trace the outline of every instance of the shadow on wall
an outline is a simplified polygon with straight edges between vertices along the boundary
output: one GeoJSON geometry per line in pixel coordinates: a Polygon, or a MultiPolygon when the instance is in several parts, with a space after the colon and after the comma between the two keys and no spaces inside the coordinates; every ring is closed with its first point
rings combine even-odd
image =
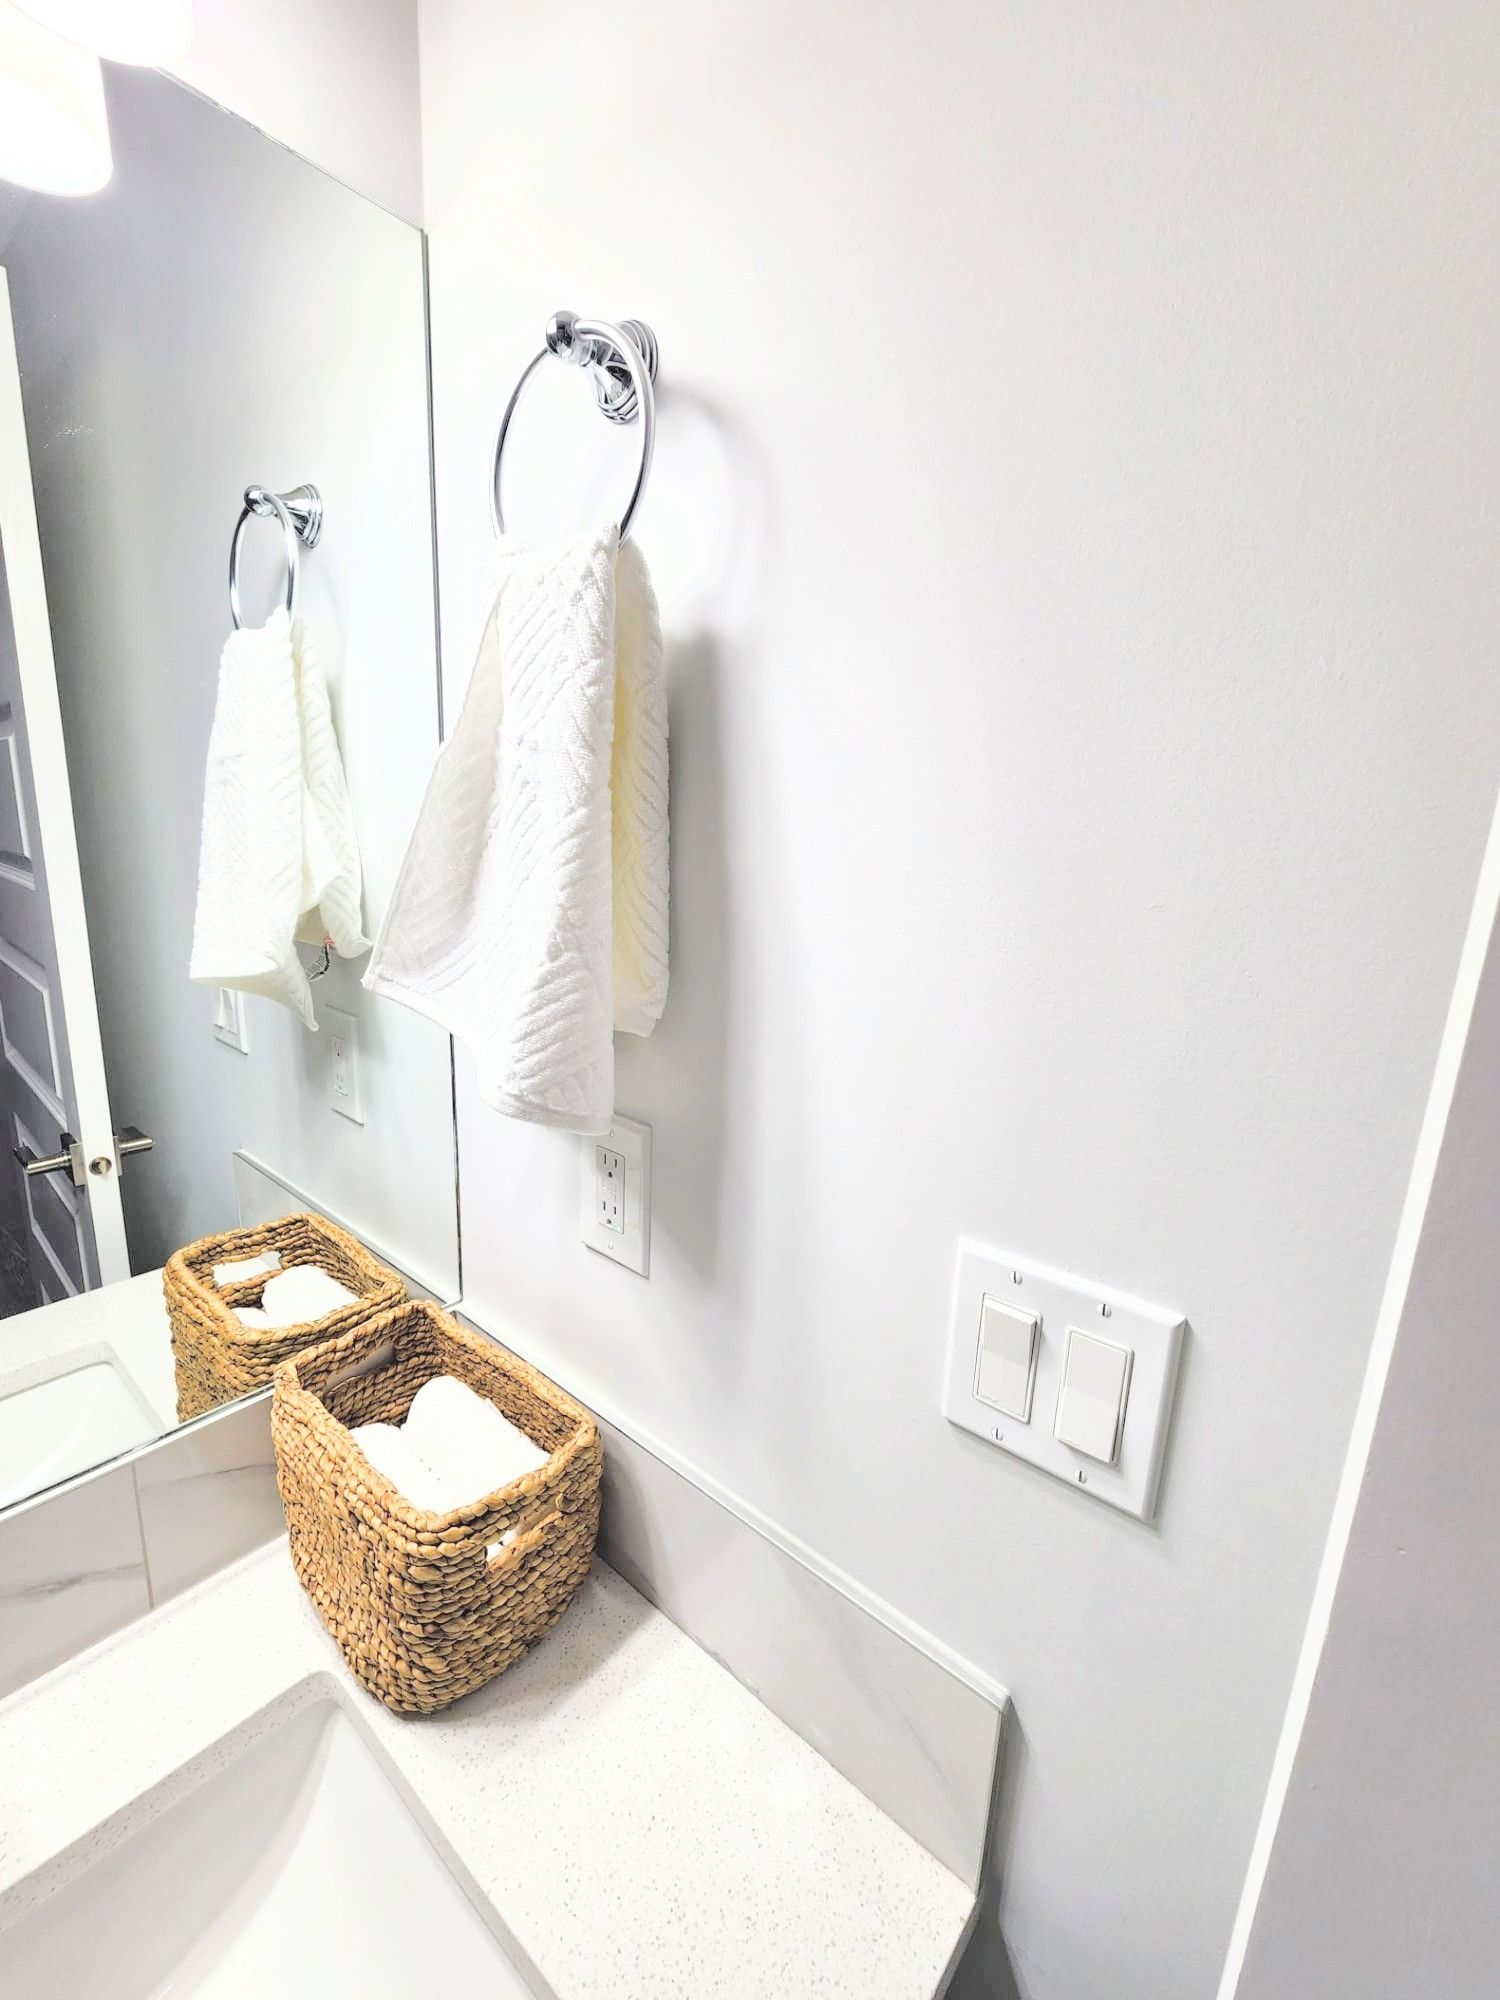
{"type": "Polygon", "coordinates": [[[703,1287],[735,1289],[735,1272],[725,1269],[737,1239],[722,1228],[727,1111],[724,1051],[732,1045],[733,959],[724,796],[723,659],[716,635],[704,629],[670,644],[671,823],[674,831],[671,890],[673,960],[669,1008],[651,1046],[663,1058],[659,1074],[649,1078],[650,1102],[671,1110],[672,1144],[664,1156],[691,1168],[656,1190],[656,1227],[669,1231],[678,1253],[703,1287]]]}
{"type": "MultiPolygon", "coordinates": [[[[779,1147],[771,1214],[750,1211],[766,1182],[754,1165],[765,1153],[759,1127],[769,1096],[755,1073],[759,1044],[742,1029],[746,1012],[763,1007],[767,984],[787,978],[791,960],[779,923],[788,899],[765,888],[780,883],[774,754],[760,727],[761,688],[769,657],[761,633],[774,554],[773,497],[768,470],[754,440],[720,404],[676,383],[663,385],[657,401],[663,451],[670,447],[676,491],[693,495],[692,505],[666,513],[647,540],[667,629],[671,745],[672,901],[672,989],[661,1025],[648,1041],[617,1040],[620,1104],[643,1107],[656,1129],[653,1232],[679,1262],[687,1293],[711,1299],[724,1336],[720,1385],[727,1399],[743,1398],[750,1351],[748,1301],[757,1242],[775,1241],[783,1263],[804,1219],[795,1143],[779,1147]],[[755,841],[757,864],[751,877],[731,877],[730,848],[755,841]],[[747,795],[734,793],[736,771],[749,773],[747,795]]],[[[776,1052],[777,1101],[800,1102],[798,1050],[783,1043],[776,1052]]],[[[777,1004],[775,1018],[795,1021],[797,1010],[777,1004]]]]}

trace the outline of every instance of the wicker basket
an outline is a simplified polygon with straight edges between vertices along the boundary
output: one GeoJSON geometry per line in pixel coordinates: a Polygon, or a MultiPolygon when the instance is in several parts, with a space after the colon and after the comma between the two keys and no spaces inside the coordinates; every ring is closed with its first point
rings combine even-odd
{"type": "Polygon", "coordinates": [[[164,1266],[163,1286],[170,1323],[180,1422],[269,1384],[276,1367],[292,1355],[335,1336],[405,1298],[405,1285],[349,1234],[320,1216],[305,1213],[200,1239],[175,1253],[164,1266]],[[262,1272],[220,1287],[212,1279],[215,1264],[279,1250],[282,1268],[315,1263],[359,1297],[315,1322],[271,1329],[246,1326],[235,1309],[257,1304],[272,1272],[262,1272]]]}
{"type": "Polygon", "coordinates": [[[522,1360],[425,1302],[409,1302],[285,1364],[276,1373],[270,1421],[295,1570],[358,1681],[394,1711],[416,1714],[437,1711],[501,1674],[558,1620],[590,1566],[598,1529],[603,1446],[589,1414],[522,1360]],[[545,1465],[491,1494],[442,1515],[414,1508],[369,1463],[349,1433],[360,1423],[403,1421],[420,1386],[442,1373],[456,1376],[489,1400],[550,1455],[545,1465]]]}

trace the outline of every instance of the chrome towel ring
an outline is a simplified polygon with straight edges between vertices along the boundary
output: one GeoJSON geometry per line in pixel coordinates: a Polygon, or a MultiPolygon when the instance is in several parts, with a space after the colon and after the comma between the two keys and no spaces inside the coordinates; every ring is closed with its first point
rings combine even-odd
{"type": "Polygon", "coordinates": [[[490,512],[495,535],[506,533],[500,486],[505,441],[518,403],[535,370],[551,356],[586,369],[593,381],[596,401],[606,419],[616,424],[641,423],[641,454],[634,486],[618,527],[622,543],[627,537],[648,476],[654,449],[655,408],[653,387],[658,369],[658,347],[652,328],[637,319],[614,323],[581,319],[571,312],[559,311],[549,321],[545,345],[524,370],[503,413],[496,441],[490,481],[490,512]]]}
{"type": "Polygon", "coordinates": [[[279,520],[285,540],[287,569],[285,607],[289,615],[295,615],[299,574],[298,541],[313,548],[321,537],[324,503],[317,487],[302,483],[282,495],[252,484],[245,489],[244,504],[232,537],[229,566],[229,603],[234,630],[242,629],[238,568],[244,530],[252,515],[279,520]]]}

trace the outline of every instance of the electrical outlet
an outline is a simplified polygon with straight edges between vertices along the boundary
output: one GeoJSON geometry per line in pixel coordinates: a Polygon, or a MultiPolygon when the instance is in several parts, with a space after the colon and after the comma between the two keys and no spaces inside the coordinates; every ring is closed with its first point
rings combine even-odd
{"type": "Polygon", "coordinates": [[[624,1235],[625,1160],[622,1153],[600,1144],[596,1148],[595,1180],[596,1214],[603,1227],[618,1235],[624,1235]]]}
{"type": "Polygon", "coordinates": [[[649,1272],[651,1131],[648,1126],[617,1116],[603,1138],[583,1138],[580,1147],[580,1236],[585,1245],[646,1277],[649,1272]]]}
{"type": "Polygon", "coordinates": [[[328,1103],[334,1111],[358,1124],[364,1123],[357,1054],[357,1023],[352,1015],[333,1008],[324,1008],[321,1025],[329,1038],[328,1103]]]}
{"type": "Polygon", "coordinates": [[[245,994],[237,989],[221,987],[215,990],[213,1033],[218,1042],[243,1054],[248,1054],[248,1038],[245,1013],[245,994]]]}

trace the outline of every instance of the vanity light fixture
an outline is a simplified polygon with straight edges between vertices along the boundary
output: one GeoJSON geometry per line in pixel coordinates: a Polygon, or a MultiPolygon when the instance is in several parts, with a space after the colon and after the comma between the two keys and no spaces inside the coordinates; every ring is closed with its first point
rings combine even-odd
{"type": "Polygon", "coordinates": [[[112,162],[100,59],[76,43],[53,32],[7,0],[0,0],[0,178],[40,192],[61,195],[86,195],[97,191],[111,179],[112,162]]]}
{"type": "Polygon", "coordinates": [[[182,56],[191,44],[193,31],[192,0],[16,0],[21,7],[48,28],[106,59],[129,64],[151,66],[168,64],[182,56]]]}

